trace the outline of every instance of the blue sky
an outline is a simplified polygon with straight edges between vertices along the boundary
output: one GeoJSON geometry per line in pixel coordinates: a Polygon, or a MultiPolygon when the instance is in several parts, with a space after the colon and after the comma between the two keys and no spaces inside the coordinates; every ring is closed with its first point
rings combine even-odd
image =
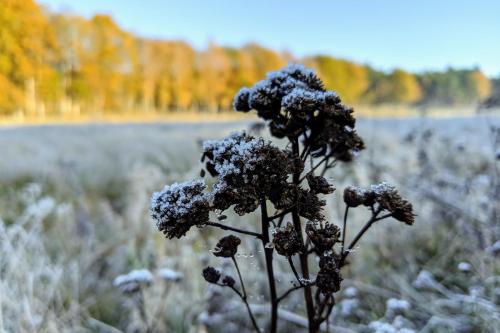
{"type": "Polygon", "coordinates": [[[369,64],[377,68],[387,70],[398,67],[413,71],[443,69],[448,66],[461,67],[478,66],[490,76],[500,76],[500,0],[421,0],[417,1],[375,0],[314,1],[282,0],[180,0],[40,0],[52,10],[69,11],[89,17],[96,13],[110,14],[124,29],[146,37],[186,40],[198,48],[204,48],[210,41],[229,46],[239,46],[248,42],[255,42],[279,50],[287,50],[298,56],[314,54],[327,54],[369,64]]]}

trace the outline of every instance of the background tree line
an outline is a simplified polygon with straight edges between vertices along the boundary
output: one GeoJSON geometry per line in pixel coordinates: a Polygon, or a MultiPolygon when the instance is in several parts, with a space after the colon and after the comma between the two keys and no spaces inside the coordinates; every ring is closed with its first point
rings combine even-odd
{"type": "Polygon", "coordinates": [[[266,72],[277,69],[291,61],[301,62],[316,69],[328,88],[337,90],[346,102],[356,104],[430,104],[453,105],[473,103],[490,95],[494,84],[478,68],[466,69],[450,69],[440,72],[410,73],[399,68],[388,73],[363,65],[323,55],[297,59],[287,52],[278,52],[251,43],[238,49],[210,44],[205,50],[196,50],[185,42],[147,39],[136,36],[121,29],[109,16],[97,15],[89,19],[73,15],[48,12],[32,0],[0,0],[0,114],[22,113],[26,114],[111,112],[193,110],[213,111],[230,109],[233,96],[239,88],[263,78],[266,72]]]}

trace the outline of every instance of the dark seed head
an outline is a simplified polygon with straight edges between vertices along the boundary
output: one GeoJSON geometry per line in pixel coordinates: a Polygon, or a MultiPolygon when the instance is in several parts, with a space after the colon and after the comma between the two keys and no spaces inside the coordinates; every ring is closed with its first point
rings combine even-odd
{"type": "Polygon", "coordinates": [[[210,266],[209,266],[205,268],[202,273],[204,279],[208,282],[214,284],[216,284],[219,280],[221,276],[221,273],[216,269],[210,266]]]}

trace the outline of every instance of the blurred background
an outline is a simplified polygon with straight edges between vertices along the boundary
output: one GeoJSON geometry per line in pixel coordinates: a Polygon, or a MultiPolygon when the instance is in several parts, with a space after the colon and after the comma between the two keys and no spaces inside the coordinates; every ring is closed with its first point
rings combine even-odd
{"type": "MultiPolygon", "coordinates": [[[[500,52],[499,1],[421,1],[413,4],[396,1],[251,1],[136,1],[0,0],[0,332],[243,332],[252,330],[242,306],[230,302],[232,295],[206,286],[199,273],[205,265],[222,265],[210,252],[220,234],[213,230],[193,231],[184,241],[166,241],[148,216],[149,196],[169,183],[195,178],[199,173],[200,141],[219,138],[235,130],[246,129],[270,139],[267,131],[255,125],[256,115],[232,112],[232,98],[242,86],[249,86],[290,62],[301,63],[315,70],[328,88],[337,91],[345,103],[354,106],[358,130],[368,146],[352,163],[339,165],[328,176],[338,189],[327,205],[327,216],[338,225],[343,213],[341,192],[348,183],[363,186],[383,181],[391,182],[414,204],[418,222],[410,228],[389,220],[377,226],[370,237],[362,241],[344,275],[344,287],[331,318],[336,332],[500,332],[500,52]],[[113,284],[115,278],[135,270],[147,270],[153,277],[132,294],[113,284]]],[[[243,243],[241,267],[249,282],[250,302],[266,305],[265,283],[260,278],[262,259],[255,243],[243,243]]],[[[283,310],[304,316],[299,294],[287,301],[283,310]]],[[[279,290],[289,287],[286,263],[278,261],[279,290]]],[[[283,332],[303,332],[300,322],[282,319],[283,332]]],[[[259,217],[240,218],[229,212],[227,221],[254,225],[259,217]]],[[[360,227],[368,215],[358,212],[351,228],[360,227]]]]}

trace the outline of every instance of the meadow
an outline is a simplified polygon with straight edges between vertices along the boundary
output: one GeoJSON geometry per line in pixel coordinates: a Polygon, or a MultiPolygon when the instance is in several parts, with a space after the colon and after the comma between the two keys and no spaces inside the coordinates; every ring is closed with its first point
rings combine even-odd
{"type": "MultiPolygon", "coordinates": [[[[184,243],[166,240],[157,230],[148,213],[150,195],[165,184],[196,177],[202,167],[199,161],[201,140],[220,138],[235,130],[255,129],[250,119],[224,122],[182,123],[15,126],[0,128],[0,332],[142,332],[146,327],[159,332],[245,332],[251,330],[242,306],[222,291],[207,286],[200,273],[207,263],[218,264],[211,255],[214,230],[200,230],[189,235],[184,243]],[[117,276],[139,269],[148,269],[154,276],[153,284],[141,291],[140,301],[112,285],[117,276]]],[[[332,317],[331,332],[499,332],[500,322],[500,140],[500,117],[484,115],[458,118],[435,118],[417,117],[405,119],[360,118],[357,127],[367,146],[351,164],[339,166],[327,175],[338,190],[327,204],[329,219],[338,224],[342,217],[342,189],[349,184],[364,185],[385,181],[392,183],[413,202],[417,216],[415,226],[406,228],[391,220],[377,225],[371,235],[356,248],[353,261],[344,277],[345,288],[338,296],[332,317]]],[[[262,254],[252,242],[245,242],[241,255],[242,271],[249,280],[249,300],[258,316],[266,316],[266,296],[262,291],[265,286],[258,273],[263,264],[262,254]]],[[[283,332],[301,332],[304,328],[304,314],[300,312],[300,297],[291,295],[280,314],[283,332]]],[[[278,288],[284,291],[290,284],[291,276],[277,270],[278,288]]],[[[257,223],[257,217],[242,218],[228,212],[228,218],[242,225],[257,223]]],[[[366,216],[361,213],[354,217],[359,226],[366,216]]]]}

